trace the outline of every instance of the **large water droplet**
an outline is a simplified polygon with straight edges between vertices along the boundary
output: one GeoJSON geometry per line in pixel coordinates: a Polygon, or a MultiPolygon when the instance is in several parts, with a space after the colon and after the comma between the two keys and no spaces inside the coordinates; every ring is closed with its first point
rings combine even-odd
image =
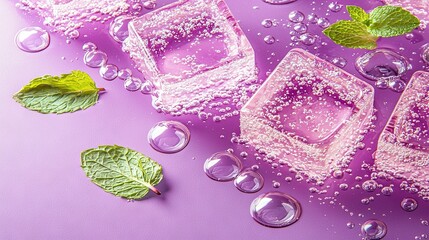
{"type": "Polygon", "coordinates": [[[302,23],[296,23],[293,28],[296,32],[302,34],[306,32],[307,32],[307,25],[306,25],[302,23]]]}
{"type": "Polygon", "coordinates": [[[405,90],[406,84],[403,80],[396,78],[392,79],[389,79],[388,84],[389,88],[397,92],[401,92],[405,90]]]}
{"type": "Polygon", "coordinates": [[[128,36],[129,35],[128,30],[128,23],[135,17],[123,15],[116,18],[110,23],[109,32],[110,36],[116,41],[120,43],[122,43],[128,36]]]}
{"type": "Polygon", "coordinates": [[[390,50],[386,49],[376,49],[365,54],[357,59],[355,65],[360,74],[369,79],[375,81],[381,78],[390,79],[394,78],[398,78],[404,75],[411,67],[406,59],[402,56],[390,50]]]}
{"type": "Polygon", "coordinates": [[[227,152],[219,152],[214,154],[209,158],[205,162],[204,166],[204,170],[205,174],[214,180],[219,181],[229,181],[234,179],[238,175],[242,168],[242,164],[240,160],[236,156],[231,153],[227,152]]]}
{"type": "Polygon", "coordinates": [[[162,121],[153,126],[150,130],[148,134],[148,141],[152,148],[160,152],[165,153],[174,153],[178,152],[182,150],[186,147],[189,142],[190,138],[190,132],[186,126],[179,122],[175,121],[162,121]]]}
{"type": "Polygon", "coordinates": [[[263,225],[270,227],[285,227],[290,225],[296,222],[300,218],[302,210],[300,205],[298,201],[294,198],[286,194],[279,192],[270,192],[261,195],[254,199],[250,207],[250,213],[254,220],[263,225]]]}
{"type": "Polygon", "coordinates": [[[114,80],[117,76],[118,70],[117,66],[111,64],[107,64],[102,66],[99,71],[101,77],[102,77],[106,80],[110,80],[108,81],[114,80]]]}
{"type": "Polygon", "coordinates": [[[294,23],[301,22],[303,21],[305,17],[303,13],[299,11],[293,11],[289,13],[288,17],[291,22],[296,22],[294,23]]]}
{"type": "Polygon", "coordinates": [[[22,29],[17,33],[15,38],[15,42],[19,49],[20,49],[27,52],[37,52],[41,51],[45,49],[49,46],[50,42],[50,36],[48,32],[43,29],[39,27],[27,27],[22,29]]]}
{"type": "Polygon", "coordinates": [[[139,78],[135,77],[130,77],[124,81],[124,88],[129,91],[133,91],[132,92],[140,90],[142,85],[142,81],[139,78]]]}
{"type": "Polygon", "coordinates": [[[301,35],[300,36],[300,41],[305,45],[312,45],[314,44],[316,40],[316,36],[313,35],[309,33],[305,33],[301,35]]]}
{"type": "Polygon", "coordinates": [[[361,231],[365,239],[372,240],[377,240],[382,238],[386,235],[387,231],[387,227],[384,222],[377,220],[369,220],[362,224],[361,231]]]}
{"type": "Polygon", "coordinates": [[[418,206],[418,202],[415,199],[411,198],[405,198],[401,201],[401,205],[402,209],[408,212],[414,211],[418,206]]]}
{"type": "Polygon", "coordinates": [[[262,188],[264,183],[264,179],[262,175],[260,173],[256,172],[251,169],[247,169],[243,171],[235,178],[234,183],[234,185],[241,191],[247,193],[254,193],[258,191],[262,188]]]}
{"type": "Polygon", "coordinates": [[[106,64],[108,59],[107,54],[101,51],[97,50],[93,51],[90,51],[85,53],[84,58],[84,63],[88,66],[94,68],[98,68],[106,64]]]}
{"type": "Polygon", "coordinates": [[[274,5],[279,5],[291,3],[297,1],[295,0],[262,0],[266,3],[268,3],[274,5]]]}
{"type": "Polygon", "coordinates": [[[130,69],[127,68],[119,70],[118,74],[118,78],[123,79],[121,80],[125,80],[132,76],[132,71],[130,69]]]}

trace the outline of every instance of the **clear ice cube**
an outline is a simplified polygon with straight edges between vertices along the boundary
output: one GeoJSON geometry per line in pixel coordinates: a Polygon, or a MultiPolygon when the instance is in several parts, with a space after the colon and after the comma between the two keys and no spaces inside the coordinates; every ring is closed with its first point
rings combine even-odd
{"type": "Polygon", "coordinates": [[[314,179],[323,180],[332,172],[347,167],[355,152],[358,144],[363,138],[363,130],[367,129],[371,122],[373,111],[374,90],[370,85],[335,66],[301,49],[293,49],[284,58],[262,86],[241,110],[240,121],[241,135],[257,148],[263,149],[266,153],[275,156],[279,161],[283,161],[298,171],[314,179]]]}
{"type": "Polygon", "coordinates": [[[123,49],[128,52],[145,78],[154,83],[154,106],[166,112],[176,112],[193,108],[208,99],[220,97],[226,94],[238,84],[255,76],[255,63],[253,49],[223,0],[182,0],[158,9],[133,20],[129,23],[129,37],[123,42],[123,49]]]}
{"type": "Polygon", "coordinates": [[[420,194],[429,198],[429,72],[417,71],[413,76],[407,86],[395,108],[387,124],[379,138],[378,145],[375,155],[375,164],[378,170],[383,171],[399,178],[402,177],[411,181],[421,188],[420,194]]]}

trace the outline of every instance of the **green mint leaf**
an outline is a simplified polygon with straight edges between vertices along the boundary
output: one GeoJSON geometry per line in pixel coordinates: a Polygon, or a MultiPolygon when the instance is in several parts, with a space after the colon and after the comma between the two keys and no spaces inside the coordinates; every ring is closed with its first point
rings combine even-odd
{"type": "Polygon", "coordinates": [[[346,6],[346,7],[349,14],[352,19],[359,22],[366,23],[369,18],[369,14],[366,13],[365,10],[360,7],[351,5],[350,5],[346,6]]]}
{"type": "Polygon", "coordinates": [[[376,42],[378,38],[370,34],[367,29],[367,26],[361,22],[341,20],[333,24],[323,31],[323,33],[336,43],[343,46],[350,48],[354,48],[375,49],[377,46],[376,42]]]}
{"type": "Polygon", "coordinates": [[[93,105],[98,101],[99,92],[105,89],[98,89],[92,79],[87,73],[80,71],[72,71],[71,73],[58,76],[54,76],[48,75],[34,79],[25,86],[17,93],[12,97],[25,108],[43,113],[54,113],[58,114],[85,109],[93,105]]]}
{"type": "Polygon", "coordinates": [[[162,166],[148,157],[136,151],[123,147],[115,145],[111,146],[107,145],[96,148],[85,150],[81,155],[81,167],[92,182],[99,186],[104,190],[115,195],[129,199],[139,199],[143,197],[148,193],[149,189],[160,195],[160,192],[153,186],[160,182],[163,177],[162,170],[162,166]]]}
{"type": "Polygon", "coordinates": [[[406,33],[411,31],[419,26],[420,22],[418,18],[413,15],[409,12],[405,10],[400,7],[385,5],[387,6],[380,6],[371,11],[370,16],[370,20],[371,22],[368,29],[370,33],[376,36],[383,37],[389,37],[398,36],[406,33]]]}

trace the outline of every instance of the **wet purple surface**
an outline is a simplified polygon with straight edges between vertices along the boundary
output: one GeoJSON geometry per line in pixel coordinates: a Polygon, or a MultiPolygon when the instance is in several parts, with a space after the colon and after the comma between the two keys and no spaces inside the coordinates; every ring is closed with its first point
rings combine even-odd
{"type": "MultiPolygon", "coordinates": [[[[27,53],[19,50],[14,43],[14,36],[21,28],[35,25],[44,27],[40,20],[15,8],[15,1],[1,1],[1,39],[0,56],[2,86],[0,90],[0,191],[0,239],[272,239],[360,239],[360,225],[369,219],[383,220],[389,229],[385,239],[410,239],[429,233],[429,227],[421,224],[421,220],[429,220],[429,204],[413,194],[399,190],[399,182],[395,182],[394,193],[390,196],[383,196],[378,189],[371,193],[351,188],[369,178],[370,171],[361,169],[362,162],[372,164],[371,155],[376,146],[378,136],[400,95],[389,90],[376,89],[375,106],[378,110],[375,130],[365,137],[366,148],[357,153],[351,165],[352,172],[339,181],[328,180],[323,188],[330,186],[326,194],[310,193],[308,189],[314,185],[296,181],[286,182],[285,177],[292,176],[286,167],[274,170],[266,163],[255,161],[252,149],[230,143],[232,132],[239,133],[239,118],[235,117],[219,123],[201,121],[193,116],[173,117],[158,113],[152,108],[150,97],[139,93],[126,92],[122,80],[106,81],[99,76],[98,69],[90,69],[82,63],[82,43],[92,41],[109,54],[109,62],[123,68],[132,66],[132,62],[109,35],[107,25],[88,28],[81,32],[80,38],[67,44],[66,39],[58,34],[51,34],[51,45],[44,51],[37,53],[27,53]],[[80,166],[80,151],[105,144],[116,144],[132,148],[148,155],[163,165],[165,179],[159,186],[163,196],[150,195],[141,201],[129,202],[106,193],[88,180],[80,166]],[[89,73],[99,86],[108,89],[97,105],[84,111],[61,115],[44,115],[24,109],[12,99],[12,95],[30,80],[41,75],[66,73],[77,68],[89,73]],[[217,183],[206,176],[203,169],[205,159],[215,153],[232,147],[237,154],[246,150],[250,156],[243,162],[244,168],[261,163],[260,172],[265,176],[265,186],[260,192],[248,195],[237,190],[231,182],[217,183]],[[250,202],[260,194],[274,190],[281,191],[293,196],[302,204],[303,212],[300,220],[288,227],[279,229],[268,228],[258,224],[249,215],[250,202]],[[182,151],[175,154],[164,154],[154,151],[147,142],[147,133],[156,122],[171,119],[187,124],[192,134],[190,144],[182,151]],[[406,212],[399,207],[403,197],[416,197],[420,206],[413,212],[406,212]],[[373,196],[374,200],[367,205],[361,204],[361,199],[373,196]],[[345,191],[339,189],[339,183],[348,183],[349,189],[345,191]],[[274,189],[271,181],[280,181],[280,188],[274,189]],[[352,229],[346,228],[349,221],[357,225],[352,229]],[[354,179],[360,175],[364,179],[359,182],[354,179]],[[334,198],[334,191],[339,191],[340,195],[334,198]]],[[[281,27],[290,11],[299,10],[306,14],[315,11],[320,17],[330,12],[330,21],[347,18],[343,8],[338,14],[328,11],[329,1],[319,1],[313,6],[304,0],[281,6],[272,6],[257,0],[246,1],[226,0],[254,48],[261,78],[266,79],[266,71],[271,71],[290,49],[290,28],[281,27]],[[281,23],[277,27],[263,28],[260,21],[267,18],[276,19],[281,23]],[[264,43],[263,38],[270,33],[279,41],[270,45],[264,43]]],[[[414,71],[423,69],[418,48],[429,40],[429,31],[415,32],[417,43],[413,44],[403,36],[380,40],[378,46],[390,48],[409,58],[413,66],[404,79],[408,80],[414,71]]],[[[309,51],[329,60],[340,55],[348,60],[345,70],[359,77],[353,65],[355,58],[367,51],[339,48],[323,37],[328,44],[315,51],[311,45],[309,51]]],[[[379,4],[378,1],[370,0],[358,4],[368,10],[379,4]]],[[[320,35],[322,28],[310,24],[309,32],[320,35]]],[[[352,5],[356,1],[348,0],[339,3],[352,5]]],[[[161,6],[171,1],[158,1],[161,6]]],[[[134,75],[141,76],[134,69],[134,75]]],[[[297,47],[306,48],[301,43],[297,47]]]]}

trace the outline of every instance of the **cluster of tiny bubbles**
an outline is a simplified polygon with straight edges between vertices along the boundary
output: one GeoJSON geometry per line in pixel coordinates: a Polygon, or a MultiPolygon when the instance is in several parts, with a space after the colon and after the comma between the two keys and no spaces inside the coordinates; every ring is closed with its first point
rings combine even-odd
{"type": "Polygon", "coordinates": [[[155,124],[150,130],[148,134],[148,141],[151,147],[157,151],[163,153],[175,153],[180,151],[184,149],[188,145],[190,138],[191,134],[188,128],[183,124],[179,122],[175,121],[162,121],[155,124]]]}
{"type": "Polygon", "coordinates": [[[128,29],[128,24],[133,18],[134,20],[134,16],[124,15],[116,17],[110,24],[109,29],[109,34],[113,39],[119,43],[121,43],[127,38],[129,34],[128,29]]]}
{"type": "Polygon", "coordinates": [[[347,64],[347,60],[345,58],[341,57],[335,57],[331,60],[331,64],[332,63],[337,66],[341,68],[344,68],[347,64]]]}
{"type": "Polygon", "coordinates": [[[262,189],[262,188],[264,184],[264,180],[263,176],[259,173],[255,171],[254,167],[251,167],[253,168],[243,170],[243,171],[238,174],[234,180],[234,184],[237,189],[243,192],[248,193],[253,193],[257,192],[262,189]]]}
{"type": "Polygon", "coordinates": [[[381,89],[389,88],[396,92],[401,92],[405,89],[406,83],[400,79],[408,70],[412,68],[412,67],[404,57],[395,52],[388,49],[376,49],[365,54],[357,58],[355,64],[356,68],[361,75],[371,80],[376,81],[375,86],[381,89]]]}
{"type": "Polygon", "coordinates": [[[424,45],[421,48],[421,57],[423,61],[427,64],[429,64],[429,43],[424,45]]]}
{"type": "Polygon", "coordinates": [[[413,198],[404,198],[401,202],[401,208],[404,210],[408,212],[412,212],[413,211],[418,207],[418,202],[413,198]]]}
{"type": "Polygon", "coordinates": [[[338,12],[342,9],[343,5],[342,5],[337,2],[331,2],[328,6],[329,10],[333,12],[338,12]]]}
{"type": "Polygon", "coordinates": [[[267,192],[269,193],[262,194],[253,200],[250,207],[250,213],[253,219],[259,223],[265,226],[279,228],[288,226],[296,222],[300,218],[302,211],[301,205],[296,199],[291,196],[284,193],[278,192],[267,192]]]}
{"type": "Polygon", "coordinates": [[[41,51],[45,49],[49,46],[50,42],[50,37],[49,33],[45,30],[39,27],[27,27],[18,31],[18,32],[15,37],[15,42],[19,49],[20,49],[26,52],[37,52],[41,51]]]}
{"type": "Polygon", "coordinates": [[[362,234],[365,240],[376,240],[381,239],[386,235],[387,231],[387,227],[385,223],[379,220],[369,220],[362,224],[361,229],[362,234]]]}

